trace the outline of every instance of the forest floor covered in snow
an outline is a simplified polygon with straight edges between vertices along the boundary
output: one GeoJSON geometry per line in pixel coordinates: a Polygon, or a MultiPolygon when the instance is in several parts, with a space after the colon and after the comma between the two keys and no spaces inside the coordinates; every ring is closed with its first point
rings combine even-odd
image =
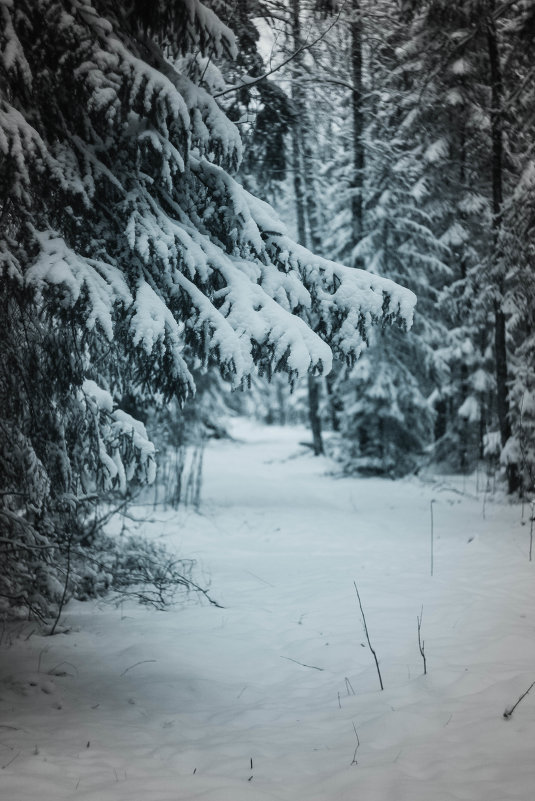
{"type": "Polygon", "coordinates": [[[507,720],[503,715],[535,680],[535,563],[529,563],[529,511],[501,497],[485,495],[474,477],[399,480],[333,478],[329,461],[315,458],[299,444],[306,432],[293,428],[264,428],[236,420],[233,441],[214,441],[207,448],[201,511],[135,507],[128,527],[198,561],[200,584],[209,574],[212,594],[224,609],[192,601],[162,613],[128,602],[118,606],[108,602],[70,603],[63,620],[66,633],[41,637],[30,623],[4,625],[0,650],[0,797],[6,801],[244,801],[530,801],[534,798],[535,686],[507,720]],[[371,642],[379,660],[385,691],[380,690],[376,667],[364,633],[354,582],[359,589],[371,642]],[[427,674],[418,648],[417,619],[421,610],[427,674]],[[434,576],[430,575],[430,503],[434,517],[434,576]]]}

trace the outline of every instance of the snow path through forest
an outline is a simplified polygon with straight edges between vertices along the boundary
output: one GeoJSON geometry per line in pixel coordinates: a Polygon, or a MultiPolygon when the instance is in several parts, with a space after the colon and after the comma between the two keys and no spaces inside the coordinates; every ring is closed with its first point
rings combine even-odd
{"type": "Polygon", "coordinates": [[[262,801],[509,801],[534,798],[535,690],[522,701],[508,722],[502,716],[535,679],[535,622],[533,564],[528,562],[529,524],[521,525],[521,507],[484,497],[474,478],[423,482],[419,480],[335,479],[325,473],[331,464],[298,445],[307,435],[299,429],[265,428],[237,420],[234,441],[211,442],[207,449],[202,511],[135,508],[131,530],[162,541],[185,557],[194,557],[211,580],[211,592],[224,609],[194,604],[160,613],[128,603],[118,607],[102,602],[70,605],[64,618],[71,631],[51,638],[36,636],[30,624],[4,628],[0,650],[0,797],[6,801],[194,801],[262,801]],[[385,690],[381,693],[373,657],[366,644],[353,581],[357,581],[372,643],[379,658],[385,690]],[[422,608],[428,676],[418,650],[416,619],[422,608]],[[434,510],[434,577],[430,576],[430,502],[434,510]]]}

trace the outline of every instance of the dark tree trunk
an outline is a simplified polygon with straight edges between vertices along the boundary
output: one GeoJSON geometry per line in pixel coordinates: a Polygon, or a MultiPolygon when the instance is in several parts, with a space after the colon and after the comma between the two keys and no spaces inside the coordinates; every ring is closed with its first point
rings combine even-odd
{"type": "MultiPolygon", "coordinates": [[[[294,60],[294,68],[292,72],[292,79],[291,94],[297,118],[292,128],[292,155],[293,177],[297,222],[297,234],[299,242],[303,245],[307,246],[307,234],[305,212],[305,190],[301,146],[301,135],[303,104],[298,84],[301,62],[301,58],[297,55],[294,60]]],[[[292,0],[291,42],[293,48],[296,52],[300,45],[301,35],[300,0],[292,0]]]]}
{"type": "MultiPolygon", "coordinates": [[[[469,429],[466,418],[461,418],[460,427],[460,441],[459,445],[460,449],[458,454],[459,460],[459,468],[462,473],[466,472],[468,464],[468,441],[469,429]]],[[[463,361],[460,366],[460,374],[459,378],[460,388],[460,396],[463,403],[466,399],[468,394],[468,388],[467,384],[468,380],[468,370],[466,365],[463,361]]]]}
{"type": "MultiPolygon", "coordinates": [[[[491,82],[491,115],[492,159],[493,235],[493,247],[492,260],[496,270],[496,287],[498,295],[494,305],[495,321],[495,359],[497,390],[497,409],[502,447],[504,447],[511,434],[511,428],[509,416],[507,351],[506,334],[506,319],[501,304],[504,287],[503,275],[499,265],[500,255],[500,231],[503,209],[503,82],[496,25],[493,16],[489,15],[487,22],[487,40],[491,82]]],[[[509,493],[518,489],[518,466],[510,464],[507,469],[509,493]]]]}
{"type": "Polygon", "coordinates": [[[434,438],[436,442],[441,439],[447,431],[449,418],[449,412],[448,405],[445,400],[441,399],[435,405],[436,414],[434,426],[434,438]]]}
{"type": "Polygon", "coordinates": [[[340,432],[340,415],[343,410],[343,405],[335,390],[335,378],[332,371],[326,376],[325,383],[326,392],[328,400],[328,404],[331,421],[331,427],[334,432],[340,432]]]}
{"type": "Polygon", "coordinates": [[[324,453],[321,425],[321,421],[319,413],[319,386],[318,379],[309,374],[308,379],[309,413],[310,424],[312,433],[314,454],[319,455],[324,453]]]}
{"type": "MultiPolygon", "coordinates": [[[[300,243],[305,246],[309,245],[306,222],[308,217],[309,227],[312,241],[317,230],[317,219],[312,211],[311,199],[311,158],[309,149],[304,147],[304,121],[306,117],[306,105],[298,82],[301,72],[302,60],[299,56],[294,59],[294,66],[292,88],[292,97],[298,117],[292,131],[293,174],[297,222],[297,232],[300,243]]],[[[322,437],[321,420],[319,412],[319,398],[320,390],[318,380],[315,376],[308,375],[308,391],[309,417],[313,441],[314,453],[318,455],[324,453],[322,437]]],[[[292,0],[292,39],[294,51],[297,51],[301,43],[301,33],[300,0],[292,0]]]]}
{"type": "MultiPolygon", "coordinates": [[[[461,435],[459,459],[459,464],[462,474],[467,471],[469,461],[468,452],[469,427],[468,422],[465,418],[461,425],[461,435]]],[[[459,181],[461,186],[464,186],[466,181],[466,136],[464,120],[462,120],[460,131],[459,150],[460,159],[459,172],[459,181]]],[[[469,389],[468,384],[468,369],[466,364],[463,359],[460,366],[460,395],[463,404],[468,396],[469,389]]],[[[467,276],[467,266],[464,256],[461,255],[460,262],[460,273],[463,284],[466,280],[467,276]]],[[[463,213],[460,218],[463,219],[463,213]]]]}
{"type": "Polygon", "coordinates": [[[305,208],[310,236],[310,245],[314,253],[322,254],[322,241],[319,230],[319,215],[318,206],[316,198],[316,189],[314,177],[314,157],[309,138],[304,133],[305,129],[309,129],[307,110],[305,108],[300,129],[302,144],[302,154],[305,197],[305,208]]]}
{"type": "Polygon", "coordinates": [[[292,147],[293,177],[297,223],[297,233],[298,239],[301,244],[306,245],[307,240],[305,210],[305,194],[304,183],[302,175],[299,140],[299,133],[296,125],[293,129],[292,134],[292,147]]]}
{"type": "Polygon", "coordinates": [[[363,187],[365,159],[363,140],[364,117],[363,110],[363,81],[362,72],[363,68],[362,51],[362,32],[359,0],[352,0],[352,15],[350,27],[351,45],[352,95],[353,141],[353,172],[351,202],[353,233],[352,240],[354,246],[363,238],[363,187]]]}

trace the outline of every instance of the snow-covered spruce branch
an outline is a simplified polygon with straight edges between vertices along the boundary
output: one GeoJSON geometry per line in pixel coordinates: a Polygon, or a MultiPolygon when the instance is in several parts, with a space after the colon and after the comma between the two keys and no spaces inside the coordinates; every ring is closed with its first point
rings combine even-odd
{"type": "MultiPolygon", "coordinates": [[[[53,616],[65,592],[65,573],[74,587],[87,546],[86,566],[99,553],[100,522],[87,520],[86,503],[63,502],[83,490],[84,494],[124,493],[155,478],[156,453],[143,424],[120,407],[128,397],[141,407],[157,398],[184,400],[194,393],[193,370],[213,364],[237,386],[256,371],[284,371],[292,380],[310,370],[328,373],[334,353],[351,363],[364,351],[373,325],[396,321],[409,328],[415,297],[392,282],[318,257],[293,242],[271,208],[246,192],[233,177],[243,153],[239,133],[211,94],[188,79],[187,55],[236,54],[236,37],[200,0],[177,0],[163,17],[157,3],[141,12],[139,3],[118,6],[105,0],[0,0],[3,24],[0,63],[0,157],[6,162],[0,176],[4,222],[0,235],[0,308],[3,314],[2,363],[17,365],[16,382],[9,370],[0,372],[0,473],[18,477],[0,491],[14,490],[2,516],[14,538],[6,549],[21,541],[22,559],[9,558],[9,575],[0,577],[3,593],[53,616]],[[18,521],[25,515],[27,486],[32,500],[28,520],[42,540],[18,521]],[[77,534],[68,555],[65,547],[73,530],[77,534]]],[[[94,570],[84,577],[87,594],[104,592],[108,576],[94,570]]],[[[167,578],[152,597],[159,603],[167,596],[167,578]]]]}

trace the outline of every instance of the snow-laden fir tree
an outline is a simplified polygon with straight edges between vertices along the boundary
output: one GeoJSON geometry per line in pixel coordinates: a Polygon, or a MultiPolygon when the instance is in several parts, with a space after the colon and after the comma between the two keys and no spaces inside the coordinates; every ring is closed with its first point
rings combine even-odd
{"type": "MultiPolygon", "coordinates": [[[[444,297],[456,307],[458,342],[452,350],[464,354],[466,345],[479,355],[479,364],[459,361],[457,386],[461,389],[457,414],[480,430],[479,441],[499,442],[510,491],[518,486],[518,465],[512,457],[518,450],[510,440],[519,419],[519,406],[512,398],[510,381],[515,353],[523,334],[510,292],[512,275],[524,272],[513,254],[530,242],[529,229],[521,233],[515,219],[524,212],[518,189],[522,182],[521,176],[529,161],[529,152],[520,142],[533,134],[532,114],[524,116],[520,108],[528,103],[531,68],[528,52],[532,35],[531,3],[499,4],[489,0],[475,0],[465,3],[445,3],[439,0],[415,4],[419,8],[414,24],[421,33],[414,46],[415,59],[422,64],[421,53],[426,52],[426,72],[431,76],[429,83],[449,89],[444,96],[449,105],[456,108],[456,140],[449,136],[445,167],[436,184],[438,192],[443,191],[448,163],[458,168],[446,185],[448,189],[458,187],[453,244],[454,252],[461,254],[459,278],[444,297]],[[492,361],[492,374],[486,369],[492,361]]],[[[521,290],[518,302],[524,307],[526,298],[521,290]]],[[[466,441],[466,430],[461,432],[461,439],[466,441]]],[[[451,117],[446,126],[452,131],[451,117]]],[[[524,284],[529,295],[529,280],[524,284]]]]}
{"type": "Polygon", "coordinates": [[[411,319],[413,295],[389,281],[321,259],[292,242],[270,208],[243,190],[232,176],[241,159],[241,138],[209,92],[188,78],[192,54],[211,59],[236,56],[235,35],[199,0],[114,2],[101,0],[0,0],[0,140],[1,230],[0,247],[2,338],[0,376],[2,553],[5,567],[0,578],[0,596],[41,616],[79,586],[85,573],[89,587],[105,585],[96,524],[90,525],[92,499],[111,489],[123,490],[154,475],[155,453],[142,424],[120,407],[122,398],[132,393],[182,399],[195,392],[191,367],[214,364],[236,385],[246,381],[257,364],[262,371],[284,370],[291,378],[309,371],[329,371],[333,351],[351,361],[363,350],[371,325],[377,320],[411,319]],[[301,318],[317,320],[315,332],[301,318]]]}
{"type": "Polygon", "coordinates": [[[485,68],[480,34],[465,35],[478,13],[472,4],[446,4],[429,2],[420,4],[407,29],[405,40],[397,50],[399,61],[399,86],[404,87],[401,106],[403,110],[398,131],[405,148],[405,167],[410,176],[410,190],[436,241],[442,249],[441,260],[445,266],[442,272],[431,269],[433,299],[430,318],[438,321],[433,338],[425,337],[450,374],[442,375],[430,399],[436,411],[434,458],[456,469],[467,470],[482,454],[483,435],[489,423],[489,400],[495,382],[487,354],[489,334],[488,307],[481,296],[481,287],[474,292],[474,281],[481,280],[481,267],[489,257],[491,220],[488,119],[486,108],[485,68]]]}
{"type": "Polygon", "coordinates": [[[510,462],[518,466],[521,489],[529,496],[535,489],[535,215],[535,159],[533,149],[535,119],[533,115],[533,68],[531,55],[535,34],[535,3],[531,0],[525,0],[516,6],[514,18],[508,21],[507,35],[513,38],[514,47],[509,46],[506,75],[509,112],[506,117],[507,142],[511,161],[515,168],[515,176],[504,206],[501,249],[506,277],[504,289],[504,307],[507,317],[509,335],[508,342],[510,353],[509,369],[510,383],[509,396],[511,427],[511,436],[502,452],[502,461],[506,464],[510,462]]]}
{"type": "Polygon", "coordinates": [[[448,269],[443,261],[448,249],[436,239],[427,216],[412,193],[415,171],[407,168],[408,143],[399,134],[403,94],[395,51],[402,25],[387,25],[397,11],[391,3],[354,3],[345,12],[347,18],[337,55],[331,58],[323,74],[331,95],[338,96],[338,106],[349,109],[332,124],[329,120],[331,151],[322,174],[330,182],[323,246],[331,256],[402,281],[418,291],[419,309],[416,326],[404,340],[386,335],[375,337],[373,346],[353,370],[342,368],[330,386],[330,396],[336,404],[335,417],[341,434],[337,453],[345,469],[400,474],[412,468],[433,436],[433,413],[426,399],[442,369],[432,345],[440,337],[434,306],[437,291],[448,269]]]}

